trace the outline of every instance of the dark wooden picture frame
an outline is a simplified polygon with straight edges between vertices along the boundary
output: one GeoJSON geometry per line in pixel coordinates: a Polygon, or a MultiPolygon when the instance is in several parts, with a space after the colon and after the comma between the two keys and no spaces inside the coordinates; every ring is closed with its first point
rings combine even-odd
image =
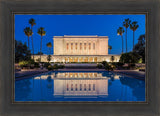
{"type": "Polygon", "coordinates": [[[0,32],[0,57],[1,55],[0,64],[0,115],[21,115],[25,116],[30,115],[81,115],[116,115],[152,115],[159,116],[159,101],[158,97],[160,96],[159,91],[159,64],[158,60],[160,57],[159,52],[160,52],[158,44],[160,43],[158,31],[159,33],[159,24],[160,14],[158,14],[159,8],[159,2],[157,1],[154,2],[150,0],[144,1],[135,1],[129,0],[125,1],[115,0],[111,1],[99,0],[90,1],[64,0],[37,0],[29,0],[27,1],[23,0],[19,1],[15,0],[0,0],[0,15],[1,19],[0,23],[1,27],[0,32]],[[14,13],[29,14],[43,14],[47,13],[62,14],[97,14],[118,13],[133,14],[131,13],[140,14],[146,14],[147,18],[146,31],[146,55],[147,63],[146,61],[147,68],[146,66],[147,74],[146,72],[147,90],[147,102],[142,104],[143,103],[129,103],[131,104],[123,103],[103,103],[99,104],[95,103],[88,104],[80,103],[68,103],[70,104],[63,103],[55,104],[47,103],[43,104],[39,102],[38,104],[29,103],[25,104],[12,104],[13,98],[12,96],[14,91],[13,90],[14,68],[13,64],[14,64],[14,21],[13,17],[14,13]]]}

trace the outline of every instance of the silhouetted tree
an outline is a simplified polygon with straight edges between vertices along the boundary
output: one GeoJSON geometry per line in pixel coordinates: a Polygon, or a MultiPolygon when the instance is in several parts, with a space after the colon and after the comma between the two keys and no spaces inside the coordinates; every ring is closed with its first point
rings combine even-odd
{"type": "Polygon", "coordinates": [[[134,23],[133,21],[130,25],[130,28],[133,32],[133,51],[134,49],[134,40],[135,32],[139,26],[135,20],[134,23]]]}
{"type": "Polygon", "coordinates": [[[117,34],[121,36],[122,40],[122,54],[123,52],[123,35],[124,31],[123,27],[119,27],[118,31],[117,29],[117,34]]]}
{"type": "Polygon", "coordinates": [[[50,55],[51,53],[51,49],[52,45],[50,41],[49,43],[46,44],[47,46],[50,50],[50,55]]]}
{"type": "Polygon", "coordinates": [[[25,61],[24,60],[26,61],[31,59],[31,55],[30,51],[27,46],[25,42],[24,45],[22,42],[15,40],[15,62],[17,63],[21,61],[25,61]]]}
{"type": "Polygon", "coordinates": [[[25,35],[28,37],[28,49],[29,47],[29,37],[32,36],[33,33],[31,29],[29,28],[31,27],[26,27],[24,30],[25,35]]]}
{"type": "Polygon", "coordinates": [[[127,51],[127,30],[130,25],[131,21],[131,19],[130,21],[128,17],[126,20],[125,18],[125,22],[124,20],[123,25],[126,29],[126,53],[127,51]]]}
{"type": "MultiPolygon", "coordinates": [[[[39,28],[37,33],[41,36],[41,40],[40,49],[40,53],[43,53],[42,52],[42,37],[46,35],[46,30],[45,32],[43,27],[41,27],[39,28]]],[[[41,61],[41,54],[40,55],[40,63],[41,61]]]]}
{"type": "MultiPolygon", "coordinates": [[[[36,24],[34,19],[32,17],[29,21],[29,23],[31,26],[31,31],[33,32],[33,26],[36,24]]],[[[32,35],[31,37],[32,41],[32,46],[33,56],[33,60],[34,58],[34,50],[33,37],[33,33],[32,35]]]]}
{"type": "Polygon", "coordinates": [[[138,43],[134,46],[134,52],[135,52],[141,56],[142,58],[142,62],[145,63],[145,33],[144,35],[140,35],[138,39],[138,43]]]}

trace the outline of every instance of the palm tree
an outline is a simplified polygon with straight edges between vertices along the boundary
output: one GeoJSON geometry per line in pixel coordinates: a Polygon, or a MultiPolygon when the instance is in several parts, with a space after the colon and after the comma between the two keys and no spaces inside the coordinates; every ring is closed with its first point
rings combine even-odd
{"type": "Polygon", "coordinates": [[[133,21],[130,25],[130,28],[133,32],[133,51],[134,49],[134,36],[135,32],[139,26],[135,20],[134,23],[133,21]]]}
{"type": "MultiPolygon", "coordinates": [[[[41,27],[37,30],[39,31],[37,32],[41,37],[40,49],[40,53],[43,53],[42,52],[42,37],[46,35],[46,30],[45,32],[43,27],[41,27]]],[[[41,61],[41,54],[40,55],[40,63],[41,61]]]]}
{"type": "MultiPolygon", "coordinates": [[[[32,17],[29,21],[29,24],[31,25],[31,29],[33,33],[33,31],[33,26],[36,25],[35,21],[32,17]]],[[[31,37],[32,41],[32,45],[33,55],[33,60],[34,58],[34,49],[33,38],[33,34],[32,35],[31,37]]]]}
{"type": "Polygon", "coordinates": [[[25,35],[28,37],[28,49],[29,47],[29,37],[32,36],[33,33],[31,29],[29,28],[31,27],[26,27],[24,30],[25,35]]]}
{"type": "Polygon", "coordinates": [[[108,45],[108,49],[111,51],[112,50],[112,46],[108,45]]]}
{"type": "Polygon", "coordinates": [[[125,22],[124,20],[123,25],[126,29],[126,53],[127,51],[127,28],[130,26],[131,20],[130,21],[128,17],[126,20],[125,18],[125,22]]]}
{"type": "Polygon", "coordinates": [[[51,49],[52,45],[50,41],[49,43],[45,44],[48,45],[46,46],[50,48],[50,55],[51,53],[51,49]]]}
{"type": "Polygon", "coordinates": [[[119,29],[117,29],[117,34],[121,36],[122,40],[122,54],[123,52],[123,35],[124,31],[123,27],[119,27],[119,29]]]}

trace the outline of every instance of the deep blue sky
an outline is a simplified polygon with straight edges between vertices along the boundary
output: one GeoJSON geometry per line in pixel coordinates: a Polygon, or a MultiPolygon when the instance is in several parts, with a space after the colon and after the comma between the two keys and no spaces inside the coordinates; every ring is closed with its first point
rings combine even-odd
{"type": "MultiPolygon", "coordinates": [[[[135,42],[136,44],[138,40],[138,38],[141,34],[145,34],[145,15],[15,15],[15,39],[23,42],[28,42],[27,36],[23,33],[24,28],[30,26],[28,22],[30,18],[34,18],[36,20],[36,24],[33,28],[34,50],[36,54],[40,49],[40,37],[37,33],[38,28],[43,26],[46,32],[46,36],[43,37],[42,51],[44,54],[48,54],[48,49],[45,45],[49,42],[51,42],[53,46],[53,36],[74,35],[89,35],[108,36],[109,38],[109,45],[113,46],[112,47],[112,50],[108,52],[111,54],[120,54],[121,52],[122,44],[121,37],[117,35],[117,30],[121,25],[122,27],[123,21],[127,18],[128,18],[132,21],[137,21],[140,27],[136,30],[135,35],[135,42]]],[[[128,31],[128,51],[132,50],[133,33],[129,28],[128,31]]],[[[31,41],[30,39],[30,48],[32,49],[31,41]]],[[[123,36],[125,42],[125,32],[123,36]]],[[[124,52],[125,50],[125,43],[124,44],[124,52]]],[[[52,50],[52,55],[53,53],[53,48],[52,50]]]]}

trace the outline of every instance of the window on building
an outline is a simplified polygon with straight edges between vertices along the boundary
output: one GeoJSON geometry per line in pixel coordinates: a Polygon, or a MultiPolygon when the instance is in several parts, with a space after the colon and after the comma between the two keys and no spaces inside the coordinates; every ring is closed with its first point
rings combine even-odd
{"type": "Polygon", "coordinates": [[[79,90],[78,89],[77,84],[75,84],[75,91],[79,90]]]}
{"type": "Polygon", "coordinates": [[[69,85],[67,83],[67,91],[69,91],[69,85]]]}
{"type": "Polygon", "coordinates": [[[80,50],[82,50],[82,43],[80,43],[80,50]]]}
{"type": "Polygon", "coordinates": [[[93,48],[95,51],[95,43],[93,43],[93,48]]]}
{"type": "Polygon", "coordinates": [[[82,84],[80,84],[80,91],[82,91],[82,84]]]}
{"type": "Polygon", "coordinates": [[[77,51],[77,43],[75,43],[75,48],[77,51]]]}
{"type": "Polygon", "coordinates": [[[71,49],[73,49],[73,43],[71,43],[71,49]]]}
{"type": "Polygon", "coordinates": [[[68,51],[69,47],[69,43],[67,43],[66,48],[68,51]]]}
{"type": "Polygon", "coordinates": [[[95,91],[95,84],[93,84],[93,91],[95,91]]]}
{"type": "Polygon", "coordinates": [[[86,85],[85,83],[84,85],[84,91],[86,91],[87,90],[86,85]]]}
{"type": "Polygon", "coordinates": [[[73,84],[71,84],[71,91],[73,91],[73,84]]]}
{"type": "Polygon", "coordinates": [[[89,43],[89,51],[91,48],[91,43],[89,43]]]}
{"type": "Polygon", "coordinates": [[[89,84],[89,91],[91,91],[91,84],[89,84]]]}
{"type": "Polygon", "coordinates": [[[86,51],[86,43],[84,43],[84,48],[86,51]]]}

